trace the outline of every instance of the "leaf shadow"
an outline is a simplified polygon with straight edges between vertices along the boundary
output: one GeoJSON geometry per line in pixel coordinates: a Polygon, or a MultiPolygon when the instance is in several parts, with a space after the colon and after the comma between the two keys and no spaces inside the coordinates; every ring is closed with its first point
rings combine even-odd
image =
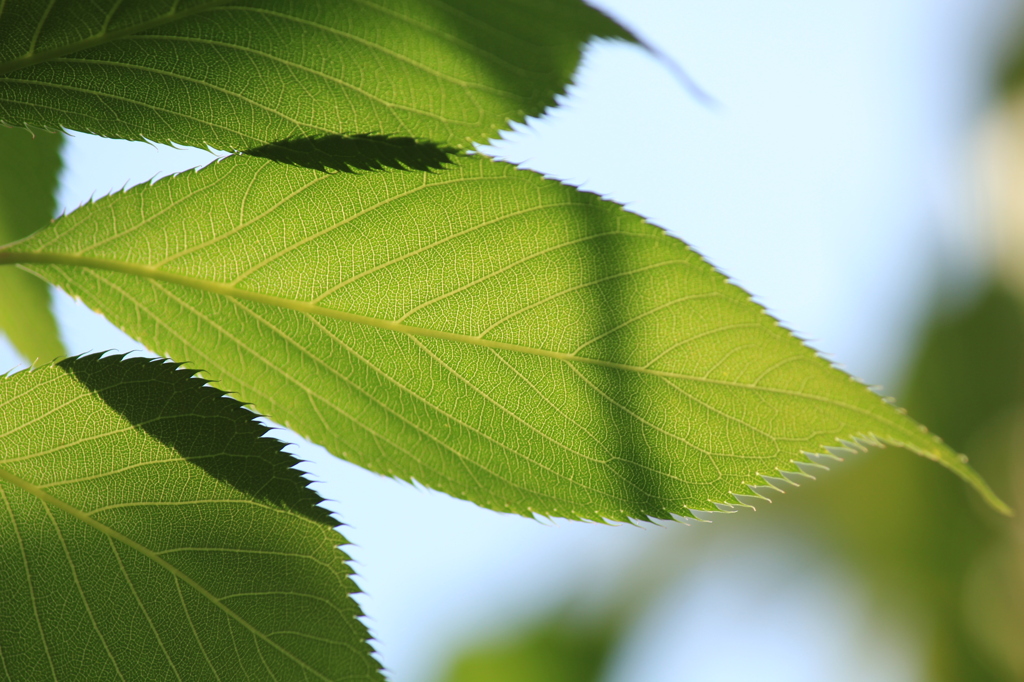
{"type": "MultiPolygon", "coordinates": [[[[651,385],[653,377],[620,368],[586,363],[576,363],[575,369],[585,380],[602,414],[601,419],[608,427],[605,433],[609,472],[608,481],[609,491],[621,502],[623,518],[645,521],[655,518],[669,520],[673,516],[667,509],[669,490],[665,479],[673,474],[664,464],[664,458],[681,454],[651,420],[650,397],[656,393],[651,385]]],[[[593,297],[581,312],[583,323],[588,325],[591,340],[575,351],[584,357],[630,365],[640,348],[633,327],[637,320],[637,284],[634,274],[635,266],[624,257],[630,245],[621,234],[614,215],[606,211],[587,211],[588,234],[604,234],[607,238],[582,240],[577,246],[580,269],[591,272],[593,297]]],[[[579,202],[580,190],[564,185],[567,203],[579,202]]]]}
{"type": "Polygon", "coordinates": [[[303,167],[322,172],[338,172],[355,173],[359,171],[377,171],[386,169],[425,171],[440,170],[448,163],[455,149],[406,137],[391,137],[384,135],[327,135],[318,137],[307,137],[282,140],[245,151],[244,155],[268,159],[276,162],[303,167]]]}
{"type": "Polygon", "coordinates": [[[308,482],[294,466],[296,459],[282,449],[283,443],[265,436],[269,428],[254,420],[258,416],[240,403],[196,376],[196,371],[181,369],[179,364],[162,359],[93,354],[63,360],[55,365],[74,377],[135,427],[145,432],[209,475],[244,494],[270,504],[288,509],[316,522],[334,526],[328,511],[317,505],[322,499],[307,486],[308,482]]]}

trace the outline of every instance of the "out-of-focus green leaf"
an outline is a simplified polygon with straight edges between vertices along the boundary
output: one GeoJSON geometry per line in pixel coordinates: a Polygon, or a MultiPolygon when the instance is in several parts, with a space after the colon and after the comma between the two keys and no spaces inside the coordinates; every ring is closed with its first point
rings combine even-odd
{"type": "MultiPolygon", "coordinates": [[[[54,193],[61,164],[60,155],[62,136],[50,133],[9,128],[0,125],[0,245],[15,241],[46,225],[54,215],[54,193]]],[[[0,333],[6,333],[14,346],[26,359],[47,361],[65,354],[50,307],[48,286],[36,276],[16,268],[0,268],[0,333]]]]}
{"type": "Polygon", "coordinates": [[[594,628],[556,618],[536,624],[506,640],[477,646],[462,653],[454,663],[443,682],[599,682],[607,671],[607,664],[617,642],[617,632],[598,627],[594,628]]]}
{"type": "MultiPolygon", "coordinates": [[[[971,441],[976,432],[989,426],[989,422],[1008,409],[1024,403],[1024,308],[1018,296],[998,283],[992,283],[967,309],[955,311],[939,310],[928,329],[907,380],[904,401],[917,418],[937,425],[936,429],[951,446],[961,450],[971,449],[971,441]]],[[[986,457],[1002,460],[1004,455],[979,451],[975,456],[980,462],[986,457]]]]}
{"type": "Polygon", "coordinates": [[[504,682],[514,680],[527,680],[541,682],[600,682],[608,679],[619,666],[618,655],[630,646],[626,638],[636,633],[635,626],[693,566],[704,553],[697,543],[702,536],[692,534],[696,529],[677,526],[654,543],[634,554],[615,580],[602,587],[598,593],[585,594],[586,580],[579,584],[584,590],[574,589],[563,595],[557,602],[546,604],[546,613],[511,629],[479,640],[466,641],[450,660],[440,682],[504,682]],[[686,534],[686,543],[676,542],[681,532],[686,534]]]}
{"type": "Polygon", "coordinates": [[[683,243],[611,202],[481,156],[457,159],[445,170],[331,174],[241,155],[88,205],[0,255],[0,262],[21,263],[83,299],[158,353],[198,363],[266,414],[369,469],[423,483],[501,511],[599,519],[663,518],[733,502],[751,486],[843,441],[901,444],[945,465],[1001,505],[959,456],[909,418],[810,351],[683,243]]]}
{"type": "Polygon", "coordinates": [[[330,516],[293,466],[294,462],[241,405],[187,372],[159,360],[91,356],[0,379],[0,529],[0,668],[6,680],[380,680],[356,603],[348,596],[356,590],[330,516]]]}
{"type": "MultiPolygon", "coordinates": [[[[1024,670],[1018,659],[1016,671],[1007,661],[1010,649],[999,653],[979,639],[976,621],[998,620],[984,610],[1003,606],[1024,588],[1023,561],[1005,572],[986,571],[986,580],[1001,574],[1006,582],[985,585],[985,590],[1001,595],[996,601],[983,605],[971,585],[994,552],[1005,553],[1000,547],[1014,547],[1013,527],[972,502],[963,489],[911,457],[894,456],[883,462],[871,457],[845,467],[841,475],[830,474],[799,496],[799,503],[789,509],[798,525],[819,524],[822,540],[865,571],[881,614],[894,607],[921,627],[917,637],[925,654],[928,682],[1011,682],[1024,670]],[[854,508],[846,502],[853,498],[859,502],[854,508]]],[[[1024,403],[1024,309],[1017,295],[994,283],[968,308],[953,311],[940,307],[927,327],[904,389],[908,413],[925,421],[956,448],[969,454],[972,462],[1005,496],[1012,496],[1013,461],[1020,458],[1020,440],[1006,437],[1007,430],[1018,429],[1024,403]]],[[[1018,643],[1024,635],[1024,620],[1018,615],[998,619],[1003,635],[1018,643]]],[[[769,517],[766,523],[779,523],[778,517],[769,517]]]]}
{"type": "Polygon", "coordinates": [[[461,147],[490,138],[510,121],[540,114],[566,86],[577,65],[583,43],[595,36],[631,39],[629,33],[579,0],[193,0],[9,0],[0,5],[0,121],[66,128],[128,139],[146,139],[230,150],[245,149],[288,138],[327,134],[367,134],[409,136],[461,147]]]}

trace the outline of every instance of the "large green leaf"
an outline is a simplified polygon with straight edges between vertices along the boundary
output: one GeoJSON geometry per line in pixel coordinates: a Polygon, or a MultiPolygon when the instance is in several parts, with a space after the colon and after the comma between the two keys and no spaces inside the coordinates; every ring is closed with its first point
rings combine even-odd
{"type": "MultiPolygon", "coordinates": [[[[61,164],[60,151],[62,140],[61,135],[0,127],[0,245],[19,239],[48,223],[53,215],[55,204],[54,193],[61,164]]],[[[45,283],[37,277],[13,268],[3,268],[0,272],[0,333],[6,333],[17,350],[29,361],[40,359],[47,361],[65,354],[50,307],[49,291],[45,283]]]]}
{"type": "Polygon", "coordinates": [[[629,38],[628,32],[579,0],[226,0],[8,0],[0,5],[0,121],[66,128],[129,139],[147,139],[223,149],[245,149],[281,139],[317,134],[382,134],[427,139],[460,147],[489,138],[509,121],[541,113],[565,87],[578,62],[582,43],[593,36],[629,38]]]}
{"type": "Polygon", "coordinates": [[[356,591],[332,521],[278,442],[264,437],[266,428],[253,421],[253,414],[188,372],[157,359],[88,356],[0,379],[0,517],[0,669],[5,680],[379,680],[380,676],[351,592],[356,591]]]}
{"type": "Polygon", "coordinates": [[[845,441],[902,444],[950,468],[998,503],[965,461],[911,419],[813,353],[680,241],[609,201],[479,156],[458,159],[444,170],[330,174],[260,158],[235,156],[205,169],[127,191],[88,205],[0,255],[0,262],[19,262],[83,299],[152,349],[206,369],[258,409],[351,460],[378,472],[410,479],[499,510],[590,518],[666,517],[729,502],[775,474],[845,441]]]}

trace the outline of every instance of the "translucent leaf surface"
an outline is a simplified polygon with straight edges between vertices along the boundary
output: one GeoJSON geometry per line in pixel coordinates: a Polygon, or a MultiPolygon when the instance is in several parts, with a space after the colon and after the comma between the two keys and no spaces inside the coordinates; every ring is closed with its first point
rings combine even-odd
{"type": "MultiPolygon", "coordinates": [[[[53,216],[55,205],[54,193],[61,164],[60,153],[62,136],[54,134],[0,126],[0,245],[19,239],[48,223],[53,216]]],[[[50,307],[48,286],[36,276],[14,268],[2,268],[0,272],[0,332],[5,333],[19,352],[30,361],[40,360],[47,361],[65,354],[50,307]]]]}
{"type": "Polygon", "coordinates": [[[130,190],[87,206],[0,255],[0,262],[20,262],[87,302],[151,348],[207,370],[267,414],[367,468],[423,483],[498,510],[591,518],[666,517],[727,502],[814,452],[855,440],[901,444],[950,468],[998,502],[962,459],[912,420],[813,353],[680,241],[609,201],[482,157],[460,158],[444,170],[330,174],[259,158],[236,156],[202,170],[130,190]]]}
{"type": "Polygon", "coordinates": [[[0,379],[0,557],[0,670],[5,680],[381,680],[351,593],[355,590],[331,518],[294,468],[294,461],[238,403],[171,364],[150,359],[88,356],[0,379]]]}
{"type": "Polygon", "coordinates": [[[460,146],[486,139],[509,121],[540,113],[564,88],[578,62],[582,43],[593,36],[627,37],[627,33],[602,14],[577,0],[239,0],[8,0],[0,5],[0,121],[75,129],[112,137],[172,142],[223,149],[246,149],[280,139],[317,134],[381,134],[406,136],[460,146]]]}

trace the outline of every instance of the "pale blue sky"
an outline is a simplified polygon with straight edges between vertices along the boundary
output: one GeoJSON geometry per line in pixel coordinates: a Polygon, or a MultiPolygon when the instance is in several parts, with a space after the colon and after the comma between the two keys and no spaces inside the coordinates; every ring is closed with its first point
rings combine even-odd
{"type": "MultiPolygon", "coordinates": [[[[997,22],[983,12],[999,0],[793,0],[789,2],[664,0],[599,3],[682,66],[721,104],[709,109],[690,97],[662,64],[634,46],[601,44],[588,51],[585,65],[562,108],[495,143],[492,152],[621,202],[689,242],[816,347],[869,383],[893,383],[941,259],[959,264],[945,274],[968,283],[982,257],[970,239],[973,212],[964,186],[965,135],[982,91],[983,47],[997,22]]],[[[612,682],[764,680],[914,680],[914,658],[884,626],[870,622],[857,590],[839,568],[807,553],[796,538],[781,551],[774,539],[744,547],[716,545],[705,539],[714,527],[611,527],[562,521],[545,523],[503,515],[362,471],[306,443],[294,448],[321,483],[318,488],[346,524],[371,629],[393,682],[429,682],[459,639],[499,631],[558,601],[568,591],[595,592],[621,578],[638,552],[661,543],[678,543],[699,568],[651,613],[625,652],[612,682]],[[786,580],[797,568],[813,567],[814,579],[786,580]]],[[[207,162],[209,153],[76,136],[68,146],[61,198],[66,209],[124,186],[207,162]]],[[[71,352],[138,347],[82,306],[60,295],[55,305],[71,352]]],[[[0,371],[16,365],[11,349],[0,339],[0,371]]]]}

